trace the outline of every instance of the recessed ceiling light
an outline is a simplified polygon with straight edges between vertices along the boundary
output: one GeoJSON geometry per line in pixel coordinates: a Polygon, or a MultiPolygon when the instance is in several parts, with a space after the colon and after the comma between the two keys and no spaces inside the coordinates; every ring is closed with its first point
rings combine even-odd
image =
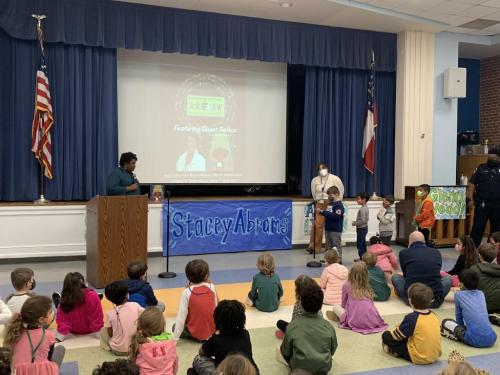
{"type": "Polygon", "coordinates": [[[293,4],[288,2],[284,2],[280,3],[280,6],[284,8],[289,8],[293,6],[293,4]]]}

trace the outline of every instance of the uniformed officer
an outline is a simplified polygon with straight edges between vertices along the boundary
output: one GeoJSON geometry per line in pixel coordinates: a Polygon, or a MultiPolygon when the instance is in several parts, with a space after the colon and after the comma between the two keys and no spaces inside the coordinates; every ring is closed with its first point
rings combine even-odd
{"type": "Polygon", "coordinates": [[[500,230],[500,150],[492,150],[488,157],[488,162],[480,165],[471,177],[467,190],[467,194],[468,208],[475,206],[473,225],[471,236],[477,247],[481,242],[488,219],[490,222],[491,233],[495,232],[500,230]]]}

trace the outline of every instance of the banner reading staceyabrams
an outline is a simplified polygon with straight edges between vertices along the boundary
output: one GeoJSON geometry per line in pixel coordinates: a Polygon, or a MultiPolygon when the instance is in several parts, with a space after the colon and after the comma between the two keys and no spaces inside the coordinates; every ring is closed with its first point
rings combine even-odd
{"type": "MultiPolygon", "coordinates": [[[[255,250],[291,249],[292,221],[292,200],[222,200],[220,201],[183,202],[176,202],[170,205],[170,255],[181,255],[232,252],[255,250]]],[[[167,204],[163,205],[163,251],[166,252],[167,204]]]]}

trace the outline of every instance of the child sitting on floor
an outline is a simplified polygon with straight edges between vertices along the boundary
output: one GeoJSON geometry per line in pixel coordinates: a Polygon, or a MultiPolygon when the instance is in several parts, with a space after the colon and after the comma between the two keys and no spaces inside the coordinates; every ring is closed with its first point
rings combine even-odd
{"type": "Polygon", "coordinates": [[[441,348],[440,327],[438,318],[429,308],[433,295],[432,289],[422,283],[417,282],[411,285],[408,290],[409,303],[414,311],[405,316],[401,324],[392,331],[386,331],[382,334],[383,350],[387,353],[395,357],[399,357],[416,364],[421,365],[433,363],[437,361],[441,355],[441,348]]]}
{"type": "Polygon", "coordinates": [[[448,319],[443,320],[441,327],[441,335],[456,341],[459,341],[471,346],[480,348],[493,346],[496,341],[497,336],[495,332],[492,328],[489,321],[485,298],[483,292],[478,290],[479,278],[478,274],[474,270],[466,269],[459,274],[460,281],[463,286],[462,290],[455,293],[455,312],[456,320],[448,319]]]}
{"type": "Polygon", "coordinates": [[[203,344],[193,362],[193,368],[188,370],[188,375],[210,375],[214,374],[215,368],[225,359],[227,355],[234,352],[242,354],[251,361],[257,372],[259,371],[253,359],[252,348],[249,332],[245,328],[246,318],[244,305],[238,301],[234,300],[224,300],[219,303],[214,312],[214,320],[218,333],[213,335],[210,339],[203,344]]]}
{"type": "MultiPolygon", "coordinates": [[[[310,277],[306,275],[301,275],[296,278],[295,283],[295,291],[296,301],[294,305],[292,316],[292,321],[305,312],[301,304],[300,300],[300,296],[302,289],[308,285],[317,285],[316,281],[310,277]]],[[[283,320],[278,320],[277,325],[279,330],[275,332],[278,339],[283,339],[287,327],[289,323],[283,320]]],[[[323,317],[321,310],[317,313],[322,317],[323,317]]]]}
{"type": "Polygon", "coordinates": [[[78,334],[86,334],[95,333],[99,338],[99,333],[104,324],[102,307],[100,299],[96,292],[88,287],[82,274],[78,272],[72,272],[67,274],[64,280],[60,303],[56,314],[57,332],[56,337],[58,341],[64,340],[67,335],[71,333],[78,334]]]}
{"type": "Polygon", "coordinates": [[[492,233],[490,236],[489,242],[494,245],[497,250],[497,256],[496,260],[497,264],[500,264],[500,231],[499,231],[492,233]]]}
{"type": "Polygon", "coordinates": [[[327,374],[330,370],[332,366],[332,358],[337,348],[337,341],[335,331],[332,325],[324,319],[317,313],[322,309],[323,293],[318,284],[311,284],[304,287],[301,291],[300,298],[301,304],[305,312],[294,320],[288,325],[284,339],[277,353],[277,359],[290,367],[292,371],[298,369],[309,371],[314,374],[327,374]]]}
{"type": "Polygon", "coordinates": [[[165,309],[165,305],[161,302],[158,301],[151,286],[147,281],[147,273],[148,267],[144,262],[138,261],[130,263],[127,268],[127,271],[129,279],[124,280],[128,288],[129,297],[128,301],[138,303],[141,307],[145,308],[149,306],[156,306],[162,313],[165,309]]]}
{"type": "Polygon", "coordinates": [[[391,285],[391,278],[398,268],[398,261],[395,255],[393,250],[388,246],[382,243],[382,239],[376,236],[372,236],[369,241],[370,245],[368,251],[376,255],[376,265],[381,268],[385,275],[387,282],[387,284],[391,285]]]}
{"type": "Polygon", "coordinates": [[[109,351],[116,355],[127,356],[132,338],[136,334],[137,328],[137,321],[140,315],[144,310],[140,305],[134,302],[128,302],[128,291],[127,284],[122,281],[116,281],[106,286],[105,291],[105,295],[108,300],[113,303],[113,309],[106,312],[106,322],[100,333],[100,345],[104,350],[109,351]]]}
{"type": "Polygon", "coordinates": [[[7,326],[4,338],[4,345],[12,350],[12,368],[20,373],[47,374],[59,374],[57,367],[61,365],[66,349],[62,346],[55,347],[56,338],[53,331],[46,329],[54,320],[54,313],[51,299],[44,296],[31,296],[22,306],[20,313],[16,313],[12,320],[7,326]]]}
{"type": "Polygon", "coordinates": [[[342,292],[342,301],[341,305],[334,305],[332,310],[326,312],[326,316],[333,321],[340,321],[340,328],[350,329],[355,332],[366,334],[380,332],[386,329],[387,325],[378,312],[373,302],[373,291],[369,283],[369,277],[367,267],[364,262],[355,262],[349,273],[348,282],[343,285],[342,292]]]}
{"type": "Polygon", "coordinates": [[[445,275],[447,274],[452,276],[453,284],[452,282],[453,287],[458,287],[459,283],[459,275],[463,270],[471,267],[479,262],[479,255],[471,236],[465,235],[457,239],[455,246],[455,249],[459,255],[456,262],[454,266],[451,270],[446,272],[442,272],[441,275],[445,275]]]}
{"type": "Polygon", "coordinates": [[[259,310],[265,312],[271,312],[277,310],[279,306],[281,297],[283,296],[283,290],[279,276],[275,272],[275,262],[273,256],[270,254],[263,254],[258,257],[257,266],[260,272],[253,277],[252,286],[251,290],[248,295],[248,302],[250,306],[254,306],[259,310]]]}
{"type": "Polygon", "coordinates": [[[226,357],[220,364],[216,369],[215,374],[232,375],[257,375],[255,368],[250,360],[244,356],[240,354],[231,354],[226,357]]]}
{"type": "Polygon", "coordinates": [[[372,289],[374,293],[374,301],[386,301],[390,298],[391,292],[389,287],[384,273],[382,269],[376,265],[377,257],[372,252],[368,251],[361,257],[363,261],[367,266],[369,277],[369,282],[372,289]]]}
{"type": "Polygon", "coordinates": [[[173,333],[176,340],[180,338],[188,338],[200,341],[204,341],[211,337],[215,330],[213,315],[217,302],[217,296],[215,287],[209,280],[209,266],[207,262],[201,259],[196,259],[189,262],[185,268],[185,273],[189,283],[182,295],[175,324],[173,328],[173,333]]]}
{"type": "Polygon", "coordinates": [[[173,338],[173,335],[165,331],[165,320],[161,311],[154,307],[148,307],[140,316],[137,322],[137,331],[132,340],[130,348],[130,355],[132,360],[139,366],[141,374],[154,375],[175,375],[178,370],[178,358],[176,350],[176,342],[173,338]]]}
{"type": "Polygon", "coordinates": [[[133,361],[129,360],[122,359],[118,359],[112,362],[110,361],[104,362],[93,371],[92,375],[140,375],[139,368],[133,361]]]}
{"type": "Polygon", "coordinates": [[[344,266],[338,263],[339,258],[336,250],[327,250],[325,253],[324,258],[327,264],[321,275],[319,284],[323,290],[324,296],[323,303],[328,305],[341,304],[342,288],[346,281],[347,283],[348,269],[344,266]]]}
{"type": "Polygon", "coordinates": [[[11,294],[7,297],[5,301],[10,310],[14,314],[20,312],[23,305],[26,300],[30,297],[34,295],[31,291],[35,288],[36,284],[34,277],[34,271],[29,268],[22,267],[14,269],[11,273],[11,283],[15,290],[15,292],[11,294]]]}

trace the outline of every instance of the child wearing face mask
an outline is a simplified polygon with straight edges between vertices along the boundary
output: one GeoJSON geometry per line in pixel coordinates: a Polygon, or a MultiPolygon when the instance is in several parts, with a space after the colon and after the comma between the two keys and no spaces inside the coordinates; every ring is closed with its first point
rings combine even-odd
{"type": "Polygon", "coordinates": [[[339,256],[338,259],[338,263],[342,265],[342,242],[341,237],[343,228],[344,212],[344,207],[340,197],[339,189],[335,186],[331,186],[327,191],[328,197],[328,205],[325,210],[317,209],[319,214],[325,217],[325,227],[326,247],[328,251],[336,248],[339,256]]]}
{"type": "Polygon", "coordinates": [[[429,198],[430,190],[430,186],[427,184],[423,184],[418,187],[417,192],[417,197],[418,203],[416,206],[414,217],[414,225],[416,225],[418,229],[424,236],[426,243],[429,243],[430,234],[435,222],[435,217],[433,201],[429,198]]]}
{"type": "Polygon", "coordinates": [[[30,291],[35,288],[36,284],[34,276],[34,271],[29,268],[22,267],[14,269],[11,273],[11,281],[14,288],[15,292],[11,294],[7,297],[5,302],[13,314],[19,313],[25,301],[29,298],[35,294],[30,291]]]}

